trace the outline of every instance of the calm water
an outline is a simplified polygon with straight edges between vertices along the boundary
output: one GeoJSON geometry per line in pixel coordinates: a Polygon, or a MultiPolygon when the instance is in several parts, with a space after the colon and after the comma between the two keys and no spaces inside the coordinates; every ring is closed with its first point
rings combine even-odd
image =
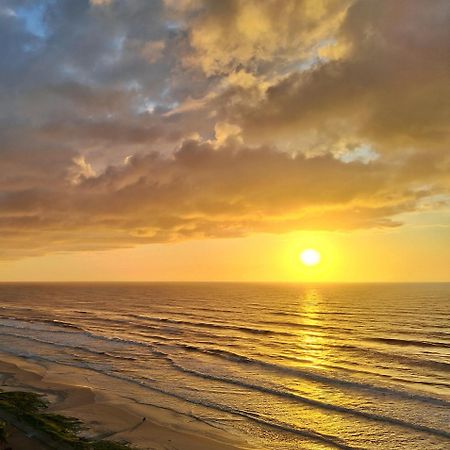
{"type": "Polygon", "coordinates": [[[249,441],[264,449],[380,448],[385,449],[450,449],[450,284],[322,285],[313,286],[249,284],[65,284],[22,285],[0,284],[0,350],[37,359],[88,368],[129,383],[129,397],[139,396],[138,401],[162,405],[199,418],[221,428],[245,435],[249,441]],[[139,386],[139,395],[133,386],[139,386]]]}

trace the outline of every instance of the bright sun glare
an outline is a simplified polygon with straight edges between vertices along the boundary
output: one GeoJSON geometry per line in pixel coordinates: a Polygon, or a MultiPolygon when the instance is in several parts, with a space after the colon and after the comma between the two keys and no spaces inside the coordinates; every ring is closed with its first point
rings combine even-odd
{"type": "Polygon", "coordinates": [[[312,266],[316,265],[320,262],[321,258],[320,254],[317,250],[313,249],[306,249],[301,252],[299,256],[302,263],[308,266],[312,266]]]}

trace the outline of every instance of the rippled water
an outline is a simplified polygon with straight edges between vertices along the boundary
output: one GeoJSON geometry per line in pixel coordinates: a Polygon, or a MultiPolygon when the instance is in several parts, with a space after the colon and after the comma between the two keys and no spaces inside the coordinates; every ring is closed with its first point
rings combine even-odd
{"type": "Polygon", "coordinates": [[[450,284],[285,285],[281,284],[78,284],[0,285],[0,350],[19,355],[92,369],[126,381],[131,385],[137,383],[149,393],[148,399],[139,400],[167,405],[220,427],[242,433],[259,448],[272,449],[324,448],[439,449],[450,448],[450,284]]]}

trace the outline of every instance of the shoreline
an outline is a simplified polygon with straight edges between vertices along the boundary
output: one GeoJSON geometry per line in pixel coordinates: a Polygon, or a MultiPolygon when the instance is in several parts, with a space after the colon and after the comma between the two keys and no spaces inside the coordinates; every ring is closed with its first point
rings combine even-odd
{"type": "Polygon", "coordinates": [[[4,391],[27,391],[44,394],[50,403],[49,412],[75,417],[81,420],[89,429],[81,434],[92,439],[106,439],[121,442],[127,442],[141,450],[242,450],[252,448],[237,437],[202,421],[162,407],[137,402],[127,396],[127,392],[120,390],[128,384],[115,380],[112,384],[107,375],[98,374],[92,370],[65,366],[61,364],[37,361],[0,352],[0,388],[4,391]]]}

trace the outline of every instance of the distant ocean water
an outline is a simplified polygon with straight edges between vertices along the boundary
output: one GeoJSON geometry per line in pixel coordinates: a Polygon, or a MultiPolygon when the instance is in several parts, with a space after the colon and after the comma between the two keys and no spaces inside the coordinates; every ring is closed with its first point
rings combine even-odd
{"type": "Polygon", "coordinates": [[[183,283],[155,284],[0,284],[0,350],[34,359],[87,368],[139,385],[148,391],[148,397],[137,400],[168,406],[224,429],[234,430],[262,449],[303,449],[347,448],[429,450],[450,448],[450,284],[383,284],[301,285],[281,284],[183,283]]]}

